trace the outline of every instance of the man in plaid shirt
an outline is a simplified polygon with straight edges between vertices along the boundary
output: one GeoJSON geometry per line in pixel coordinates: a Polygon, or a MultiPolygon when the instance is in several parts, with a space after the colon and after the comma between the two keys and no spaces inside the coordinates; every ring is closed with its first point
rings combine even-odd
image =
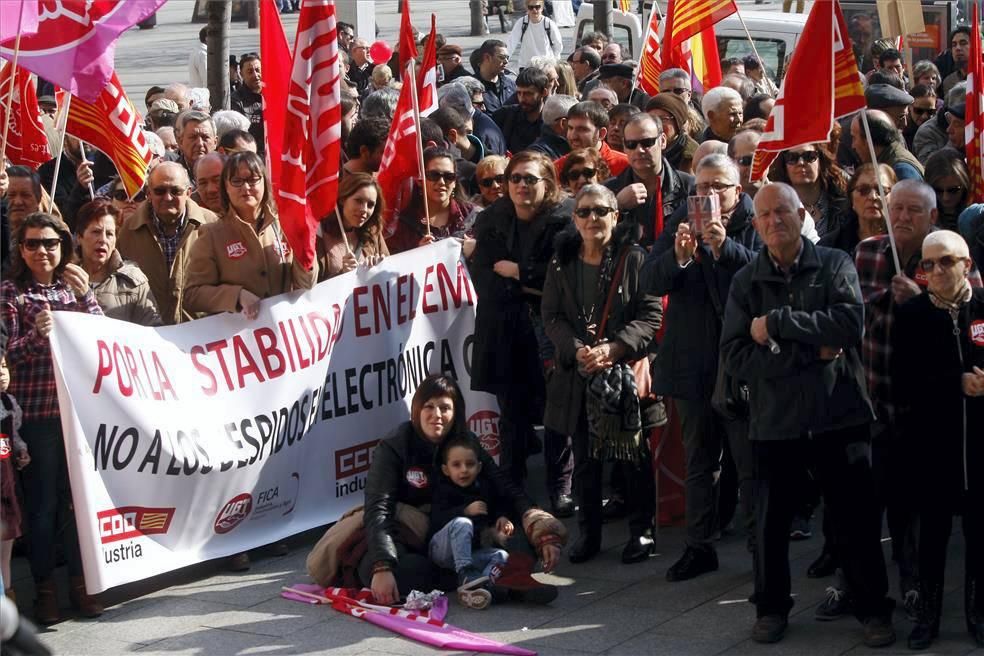
{"type": "MultiPolygon", "coordinates": [[[[891,332],[895,308],[924,291],[929,279],[919,267],[923,239],[932,230],[937,219],[936,198],[933,188],[919,180],[902,180],[893,187],[889,201],[889,217],[903,273],[896,274],[890,239],[887,235],[869,238],[857,245],[855,261],[864,300],[866,325],[862,353],[869,392],[878,418],[872,429],[872,455],[877,493],[888,514],[888,522],[893,548],[893,558],[899,565],[902,593],[907,612],[914,612],[918,596],[913,515],[902,487],[899,446],[894,423],[894,407],[892,403],[891,358],[891,332]]],[[[982,286],[981,276],[975,267],[968,278],[973,288],[982,286]]]]}

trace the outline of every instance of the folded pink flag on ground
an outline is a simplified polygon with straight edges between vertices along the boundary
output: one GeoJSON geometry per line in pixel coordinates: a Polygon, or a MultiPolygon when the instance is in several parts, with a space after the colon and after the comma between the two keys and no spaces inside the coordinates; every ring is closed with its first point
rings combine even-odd
{"type": "MultiPolygon", "coordinates": [[[[370,589],[323,588],[308,584],[295,585],[292,589],[326,599],[334,609],[361,619],[413,640],[439,648],[518,656],[535,656],[537,652],[492,640],[480,635],[468,632],[443,622],[447,609],[447,598],[443,596],[431,611],[408,610],[373,604],[370,589]]],[[[311,597],[285,590],[282,594],[285,598],[312,603],[311,597]]]]}

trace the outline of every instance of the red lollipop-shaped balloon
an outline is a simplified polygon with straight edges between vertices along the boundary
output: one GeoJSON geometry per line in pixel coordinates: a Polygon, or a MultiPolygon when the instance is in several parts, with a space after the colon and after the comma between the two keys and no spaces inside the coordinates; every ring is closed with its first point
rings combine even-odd
{"type": "Polygon", "coordinates": [[[369,55],[374,64],[383,64],[388,62],[392,56],[393,51],[390,45],[384,41],[380,40],[373,43],[372,44],[369,49],[369,55]]]}

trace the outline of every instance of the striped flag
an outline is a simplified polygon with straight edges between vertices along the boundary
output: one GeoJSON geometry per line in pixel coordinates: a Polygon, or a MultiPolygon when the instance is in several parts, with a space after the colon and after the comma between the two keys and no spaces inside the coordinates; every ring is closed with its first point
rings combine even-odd
{"type": "Polygon", "coordinates": [[[152,154],[144,138],[142,130],[142,118],[127,97],[115,72],[113,72],[108,83],[93,103],[89,103],[75,96],[69,104],[65,130],[85,142],[96,147],[112,160],[129,195],[134,196],[143,186],[152,154]]]}
{"type": "Polygon", "coordinates": [[[971,201],[979,203],[984,202],[984,60],[982,60],[980,10],[979,3],[975,0],[972,7],[970,49],[967,82],[967,89],[965,109],[965,138],[967,162],[971,177],[971,201]]]}
{"type": "Polygon", "coordinates": [[[771,164],[781,151],[809,144],[827,141],[835,119],[848,115],[865,107],[865,100],[846,25],[838,1],[818,2],[814,4],[791,60],[765,131],[754,156],[750,178],[754,181],[762,179],[771,164]]]}
{"type": "Polygon", "coordinates": [[[739,10],[733,0],[669,0],[666,13],[666,22],[662,47],[662,61],[669,61],[671,52],[687,40],[713,25],[724,18],[739,10]]]}
{"type": "Polygon", "coordinates": [[[646,33],[642,52],[637,69],[636,86],[648,95],[652,96],[659,93],[659,76],[662,71],[662,66],[660,54],[660,46],[658,37],[659,23],[659,15],[654,6],[646,33]]]}
{"type": "Polygon", "coordinates": [[[631,13],[631,6],[632,0],[619,0],[619,9],[622,13],[626,14],[631,13]]]}
{"type": "Polygon", "coordinates": [[[340,77],[335,6],[334,0],[303,0],[296,35],[284,130],[280,185],[276,192],[282,230],[297,260],[306,269],[310,269],[314,262],[317,225],[322,217],[334,212],[337,199],[341,137],[340,77]]]}

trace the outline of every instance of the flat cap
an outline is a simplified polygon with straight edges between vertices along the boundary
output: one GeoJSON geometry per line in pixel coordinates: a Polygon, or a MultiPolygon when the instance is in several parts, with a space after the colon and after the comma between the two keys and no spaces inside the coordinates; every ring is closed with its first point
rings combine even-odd
{"type": "Polygon", "coordinates": [[[634,66],[623,62],[616,64],[603,64],[599,69],[599,79],[619,78],[632,79],[634,71],[634,66]]]}
{"type": "Polygon", "coordinates": [[[911,104],[914,100],[912,96],[905,92],[893,86],[886,84],[873,84],[868,86],[865,92],[865,96],[869,109],[881,109],[889,107],[907,105],[911,104]]]}
{"type": "Polygon", "coordinates": [[[961,102],[946,107],[945,110],[948,113],[955,116],[961,120],[965,120],[965,102],[961,102]]]}
{"type": "Polygon", "coordinates": [[[164,111],[171,112],[176,114],[180,112],[178,105],[172,100],[164,98],[159,99],[154,101],[150,110],[152,113],[156,111],[164,111]]]}
{"type": "Polygon", "coordinates": [[[461,46],[453,44],[446,44],[438,49],[436,53],[438,57],[445,57],[453,55],[462,56],[462,50],[461,46]]]}

